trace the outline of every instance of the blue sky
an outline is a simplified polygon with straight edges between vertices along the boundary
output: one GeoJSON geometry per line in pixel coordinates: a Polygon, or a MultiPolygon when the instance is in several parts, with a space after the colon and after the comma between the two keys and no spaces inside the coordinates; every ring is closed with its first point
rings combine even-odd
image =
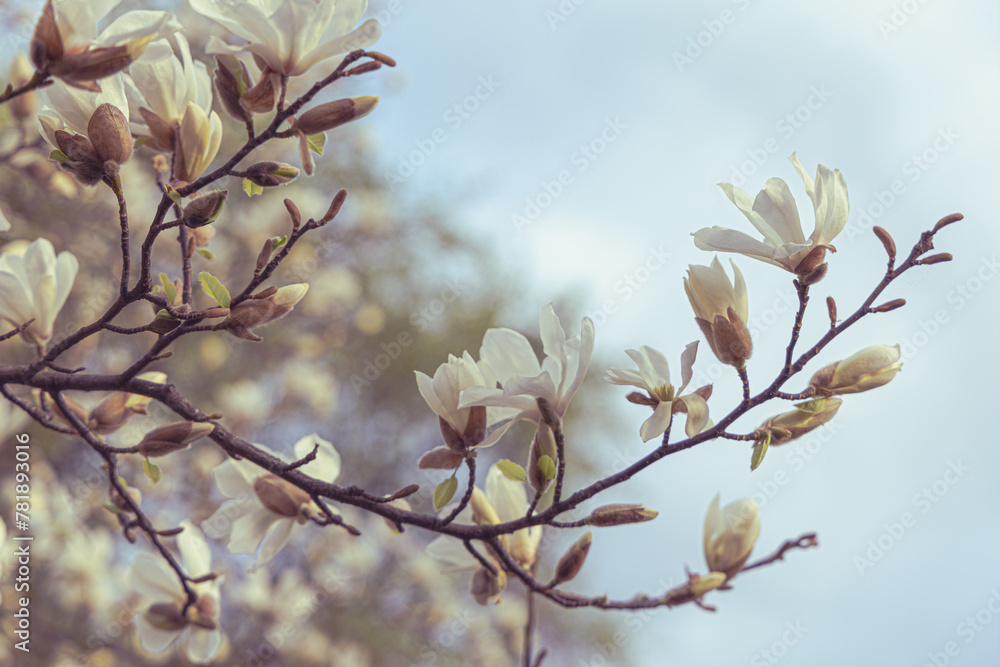
{"type": "MultiPolygon", "coordinates": [[[[891,232],[902,256],[939,217],[960,210],[967,218],[940,235],[937,245],[956,260],[906,275],[884,297],[908,299],[907,308],[866,320],[824,350],[812,370],[874,343],[903,345],[905,368],[892,385],[848,398],[831,427],[770,453],[759,470],[749,473],[749,453],[738,442],[709,443],[645,471],[614,499],[640,501],[662,511],[655,523],[598,533],[580,590],[625,598],[682,576],[684,564],[703,569],[700,546],[703,512],[717,490],[727,500],[754,494],[762,506],[761,555],[800,533],[818,530],[821,547],[735,581],[735,591],[715,596],[720,611],[712,616],[693,608],[616,618],[622,643],[641,656],[641,665],[714,665],[953,664],[994,664],[1000,657],[997,449],[989,417],[994,394],[998,227],[993,197],[998,141],[998,9],[995,3],[723,1],[706,3],[570,2],[524,5],[447,2],[384,4],[382,49],[400,62],[387,78],[371,129],[398,196],[460,200],[454,216],[494,242],[497,263],[532,277],[517,324],[536,328],[537,310],[561,290],[579,289],[581,307],[598,321],[598,351],[627,367],[624,347],[656,345],[676,364],[684,345],[699,337],[680,285],[686,264],[712,260],[692,244],[689,233],[712,224],[753,231],[714,184],[732,181],[754,195],[772,175],[786,179],[800,205],[809,203],[787,158],[794,150],[810,172],[820,163],[843,170],[853,210],[826,279],[815,288],[802,339],[811,344],[827,327],[823,298],[834,295],[842,313],[851,313],[882,276],[885,252],[869,228],[877,223],[891,232]]],[[[772,380],[790,329],[788,273],[741,257],[757,332],[749,376],[757,388],[772,380]]],[[[635,435],[644,412],[624,408],[616,442],[592,442],[614,470],[648,452],[635,435]]],[[[710,406],[719,414],[738,399],[738,381],[730,368],[720,374],[705,345],[696,370],[718,377],[710,406]]],[[[763,408],[737,423],[733,430],[747,432],[779,409],[763,408]]],[[[619,664],[612,646],[595,646],[589,665],[619,664]]],[[[621,403],[623,391],[598,386],[583,388],[621,403]]]]}

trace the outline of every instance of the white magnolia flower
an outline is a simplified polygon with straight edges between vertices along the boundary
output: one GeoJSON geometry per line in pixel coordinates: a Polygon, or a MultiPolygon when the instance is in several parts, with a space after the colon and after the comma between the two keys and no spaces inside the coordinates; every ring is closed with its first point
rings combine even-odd
{"type": "Polygon", "coordinates": [[[149,138],[149,147],[168,152],[177,152],[175,163],[175,177],[184,181],[192,181],[204,172],[216,155],[221,144],[223,129],[221,119],[212,109],[212,81],[204,63],[193,60],[186,38],[181,33],[151,44],[143,58],[131,65],[124,81],[126,95],[130,109],[132,134],[149,138]]]}
{"type": "MultiPolygon", "coordinates": [[[[254,569],[270,561],[287,543],[296,525],[304,523],[320,512],[307,493],[275,475],[264,470],[247,460],[228,459],[215,469],[214,475],[219,492],[229,499],[201,526],[210,537],[219,538],[229,534],[228,550],[233,553],[258,553],[254,569]]],[[[293,446],[296,460],[309,455],[318,443],[319,447],[316,458],[298,469],[306,474],[323,481],[332,482],[339,476],[341,463],[339,454],[331,443],[314,434],[301,439],[293,446]]],[[[261,445],[254,445],[277,458],[283,458],[261,445]]]]}
{"type": "MultiPolygon", "coordinates": [[[[161,559],[142,553],[131,566],[131,578],[134,586],[140,594],[149,598],[153,602],[135,617],[135,629],[144,649],[153,653],[165,652],[178,641],[188,660],[197,665],[210,664],[216,657],[222,645],[222,634],[218,624],[220,616],[220,578],[191,585],[199,597],[184,617],[181,612],[187,599],[175,572],[161,559]]],[[[211,573],[211,556],[210,549],[200,530],[187,520],[180,524],[184,529],[177,537],[181,566],[188,576],[197,578],[211,573]]]]}
{"type": "Polygon", "coordinates": [[[192,9],[216,21],[249,43],[235,48],[212,36],[207,49],[211,53],[250,52],[272,72],[290,76],[298,76],[320,61],[374,44],[380,38],[380,26],[374,18],[354,29],[367,7],[367,0],[191,0],[192,9]]]}
{"type": "Polygon", "coordinates": [[[760,528],[758,507],[752,499],[742,499],[733,501],[720,510],[719,494],[717,494],[710,505],[704,524],[704,550],[706,562],[711,571],[725,574],[728,579],[740,572],[748,559],[758,536],[760,528]]]}
{"type": "Polygon", "coordinates": [[[129,106],[126,98],[123,75],[119,73],[102,80],[102,90],[97,92],[75,88],[58,81],[40,91],[44,106],[38,115],[40,131],[45,140],[55,149],[60,149],[55,133],[60,130],[66,131],[72,134],[87,136],[90,120],[97,108],[103,104],[108,103],[120,110],[127,121],[129,117],[129,106]]]}
{"type": "Polygon", "coordinates": [[[74,86],[100,90],[93,82],[123,69],[142,55],[150,41],[179,31],[181,27],[170,11],[135,10],[125,13],[110,24],[98,36],[96,26],[122,0],[50,0],[45,7],[33,37],[31,54],[34,64],[74,86]]]}
{"type": "Polygon", "coordinates": [[[848,195],[845,182],[839,170],[833,170],[818,164],[815,181],[808,175],[794,152],[789,158],[802,180],[806,191],[813,204],[815,215],[814,229],[808,240],[804,235],[796,206],[788,185],[781,178],[770,178],[755,199],[741,189],[726,183],[719,184],[727,196],[748,219],[764,238],[762,242],[742,232],[716,226],[699,230],[693,234],[696,246],[704,250],[735,252],[782,267],[792,272],[806,275],[822,261],[822,256],[816,257],[805,265],[799,265],[815,248],[832,248],[831,242],[845,226],[849,210],[848,195]]]}
{"type": "Polygon", "coordinates": [[[692,379],[692,367],[695,360],[698,345],[697,341],[686,346],[681,358],[682,384],[677,389],[671,384],[667,359],[660,351],[644,345],[637,350],[626,350],[626,354],[636,363],[638,370],[620,369],[607,369],[605,380],[613,384],[634,386],[647,391],[650,399],[655,403],[653,414],[640,426],[640,436],[644,443],[663,434],[670,424],[674,412],[687,412],[686,433],[690,438],[701,432],[709,424],[707,400],[700,394],[695,392],[680,396],[692,379]]]}
{"type": "Polygon", "coordinates": [[[44,346],[52,337],[54,320],[66,301],[73,285],[79,266],[77,258],[68,251],[60,252],[57,258],[51,242],[42,237],[30,243],[23,256],[10,253],[0,253],[0,317],[16,327],[34,318],[33,324],[23,333],[38,345],[44,346]]]}
{"type": "Polygon", "coordinates": [[[734,282],[730,279],[716,256],[710,266],[689,265],[688,276],[683,279],[685,291],[696,317],[696,322],[708,341],[714,354],[721,362],[741,368],[752,352],[752,343],[746,324],[748,317],[748,295],[745,280],[733,261],[734,282]]]}
{"type": "Polygon", "coordinates": [[[499,389],[483,386],[473,386],[462,392],[459,407],[465,408],[476,405],[512,408],[517,410],[517,414],[498,428],[483,441],[483,446],[493,445],[517,420],[525,419],[538,423],[542,421],[537,402],[538,397],[546,399],[558,417],[564,416],[572,398],[583,382],[593,353],[595,330],[592,320],[586,317],[581,321],[581,334],[568,339],[552,304],[548,304],[542,310],[540,320],[540,333],[545,357],[540,364],[527,338],[519,333],[507,328],[489,329],[485,335],[479,357],[492,368],[503,388],[499,389]]]}
{"type": "MultiPolygon", "coordinates": [[[[523,518],[527,512],[529,505],[523,484],[507,478],[494,464],[488,473],[484,493],[479,488],[474,489],[474,499],[455,519],[461,523],[505,523],[523,518]]],[[[461,541],[451,537],[442,535],[434,539],[425,549],[428,554],[447,565],[445,572],[451,572],[476,569],[482,566],[465,548],[461,541]]],[[[525,567],[530,568],[535,562],[542,535],[542,526],[533,526],[529,528],[523,528],[501,538],[511,556],[525,567]]],[[[441,510],[441,516],[448,516],[457,505],[453,504],[441,510]]]]}

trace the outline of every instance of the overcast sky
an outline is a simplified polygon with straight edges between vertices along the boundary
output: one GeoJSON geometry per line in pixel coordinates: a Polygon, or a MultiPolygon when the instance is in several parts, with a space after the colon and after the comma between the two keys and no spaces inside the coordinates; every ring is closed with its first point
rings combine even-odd
{"type": "MultiPolygon", "coordinates": [[[[843,170],[850,193],[851,215],[826,279],[816,286],[802,341],[811,345],[828,326],[823,300],[829,294],[850,314],[882,276],[885,254],[869,227],[877,223],[892,233],[902,256],[939,217],[959,210],[967,220],[940,233],[937,246],[956,260],[908,274],[885,297],[908,299],[907,308],[864,321],[823,352],[812,370],[875,343],[904,345],[905,369],[888,387],[847,399],[831,427],[772,452],[752,475],[745,445],[711,442],[645,471],[614,498],[643,502],[662,511],[656,523],[598,533],[589,574],[575,590],[624,598],[682,576],[684,563],[702,571],[701,528],[705,508],[718,490],[724,501],[756,493],[763,523],[756,554],[763,555],[789,537],[816,530],[822,546],[736,580],[734,591],[715,595],[716,615],[689,608],[614,620],[641,665],[997,664],[1000,659],[999,453],[990,417],[995,407],[998,228],[994,201],[998,128],[998,8],[991,2],[873,2],[808,3],[788,1],[538,3],[399,2],[382,5],[382,50],[398,59],[372,123],[386,177],[400,197],[460,198],[457,218],[493,240],[498,264],[532,276],[518,325],[537,328],[537,310],[561,290],[578,289],[582,308],[566,326],[575,334],[584,310],[598,322],[597,352],[628,367],[622,349],[647,344],[661,348],[676,367],[684,345],[700,337],[680,285],[687,263],[710,263],[712,255],[695,249],[688,234],[711,224],[754,231],[714,184],[733,181],[754,196],[773,175],[786,180],[800,205],[809,203],[787,158],[794,150],[811,174],[818,163],[843,170]]],[[[742,257],[757,333],[748,372],[757,389],[773,379],[791,324],[789,274],[742,257]]],[[[644,412],[624,409],[615,442],[592,442],[616,469],[648,452],[636,435],[644,412]]],[[[712,408],[717,418],[737,401],[739,382],[730,368],[721,373],[704,344],[696,371],[716,372],[712,408]]],[[[594,645],[590,665],[619,664],[612,647],[594,645]]],[[[746,433],[777,410],[766,406],[732,428],[746,433]]],[[[622,403],[622,390],[597,386],[583,388],[622,403]]]]}

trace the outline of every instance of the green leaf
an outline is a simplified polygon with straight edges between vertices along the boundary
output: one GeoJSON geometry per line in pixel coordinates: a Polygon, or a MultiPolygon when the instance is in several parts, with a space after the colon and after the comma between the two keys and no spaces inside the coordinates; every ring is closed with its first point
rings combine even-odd
{"type": "Polygon", "coordinates": [[[326,137],[325,133],[321,133],[313,135],[307,137],[307,142],[309,150],[322,157],[326,141],[326,137]]]}
{"type": "Polygon", "coordinates": [[[288,235],[277,237],[271,237],[272,245],[272,251],[276,251],[282,247],[286,244],[288,240],[288,235]]]}
{"type": "Polygon", "coordinates": [[[57,149],[53,149],[48,156],[50,160],[61,162],[66,162],[69,158],[63,152],[57,149]]]}
{"type": "Polygon", "coordinates": [[[247,195],[251,197],[262,194],[264,190],[263,186],[259,186],[246,178],[243,181],[243,189],[247,195]]]}
{"type": "Polygon", "coordinates": [[[182,199],[177,191],[167,186],[166,195],[178,206],[182,206],[182,199]]]}
{"type": "Polygon", "coordinates": [[[439,510],[450,502],[458,487],[458,481],[453,475],[436,486],[433,495],[433,502],[435,510],[439,510]]]}
{"type": "Polygon", "coordinates": [[[539,469],[545,476],[546,480],[551,480],[555,478],[556,474],[556,465],[552,458],[548,455],[544,455],[538,459],[538,465],[539,469]]]}
{"type": "Polygon", "coordinates": [[[753,448],[751,463],[751,472],[760,466],[769,447],[771,439],[771,434],[769,431],[764,440],[758,441],[755,444],[753,448]]]}
{"type": "Polygon", "coordinates": [[[143,471],[150,480],[154,483],[158,483],[162,477],[162,472],[158,466],[147,458],[143,461],[143,471]]]}
{"type": "Polygon", "coordinates": [[[518,482],[527,482],[527,474],[523,467],[507,459],[503,459],[496,464],[496,467],[510,480],[518,482]]]}
{"type": "Polygon", "coordinates": [[[136,149],[141,147],[148,143],[150,139],[147,137],[140,137],[135,140],[133,148],[136,149]]]}
{"type": "Polygon", "coordinates": [[[119,507],[107,502],[103,503],[103,507],[114,514],[119,515],[123,512],[119,507]]]}
{"type": "Polygon", "coordinates": [[[204,248],[197,248],[197,252],[208,260],[211,261],[215,259],[215,255],[211,250],[204,248]]]}
{"type": "Polygon", "coordinates": [[[221,307],[228,308],[231,304],[231,296],[227,288],[215,277],[207,271],[199,272],[199,279],[204,292],[215,300],[221,307]]]}
{"type": "Polygon", "coordinates": [[[178,319],[171,315],[167,310],[162,309],[157,312],[156,317],[158,319],[164,319],[173,320],[178,319]]]}
{"type": "Polygon", "coordinates": [[[173,304],[176,297],[176,287],[166,274],[161,272],[159,278],[163,289],[164,295],[170,304],[173,304]]]}

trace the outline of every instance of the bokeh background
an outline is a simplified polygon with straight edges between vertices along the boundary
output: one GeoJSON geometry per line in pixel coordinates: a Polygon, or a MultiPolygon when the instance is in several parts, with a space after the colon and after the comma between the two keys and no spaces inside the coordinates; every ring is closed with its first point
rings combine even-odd
{"type": "MultiPolygon", "coordinates": [[[[1000,664],[999,456],[993,424],[998,253],[994,198],[1000,103],[1000,11],[994,3],[730,1],[692,4],[546,2],[522,6],[395,0],[370,7],[384,27],[379,48],[400,65],[350,82],[335,94],[380,94],[377,112],[331,140],[316,177],[285,190],[309,216],[340,186],[352,191],[342,226],[302,247],[277,282],[310,281],[310,297],[260,344],[185,340],[165,371],[208,410],[219,409],[239,435],[280,448],[313,431],[332,439],[346,460],[341,481],[388,492],[408,482],[436,482],[412,470],[418,454],[433,445],[435,426],[416,392],[412,370],[432,371],[448,352],[476,351],[485,327],[505,325],[536,335],[538,310],[553,299],[571,334],[586,314],[598,324],[593,378],[577,396],[578,415],[566,422],[573,482],[579,486],[627,465],[648,451],[636,435],[645,413],[599,379],[604,367],[629,365],[623,349],[655,345],[676,365],[684,345],[700,337],[680,285],[686,264],[712,260],[691,243],[690,232],[713,224],[751,231],[714,183],[733,182],[754,195],[772,175],[788,181],[809,225],[808,202],[786,157],[795,151],[810,172],[820,163],[843,170],[851,197],[851,217],[805,319],[803,348],[825,332],[827,294],[848,314],[881,278],[886,255],[869,228],[877,223],[894,235],[901,254],[941,216],[958,211],[967,219],[941,232],[936,246],[956,261],[908,272],[885,296],[907,298],[907,308],[864,320],[821,353],[814,368],[876,343],[902,345],[905,370],[886,388],[849,398],[829,426],[769,454],[752,474],[746,445],[718,440],[672,457],[605,495],[607,501],[640,501],[661,511],[654,523],[599,531],[585,570],[569,589],[624,598],[681,583],[685,565],[702,570],[701,523],[711,497],[754,497],[762,509],[757,556],[804,532],[818,531],[820,546],[736,580],[732,591],[713,595],[714,615],[693,607],[632,614],[543,609],[539,638],[554,665],[671,665],[1000,664]],[[415,340],[374,382],[352,382],[368,361],[405,331],[415,340]]],[[[514,590],[500,607],[482,610],[465,593],[468,576],[442,575],[418,553],[426,537],[410,530],[398,540],[374,521],[360,541],[333,534],[302,534],[265,578],[249,581],[243,560],[217,554],[227,564],[229,664],[250,664],[243,650],[291,613],[268,601],[307,599],[329,567],[350,577],[316,610],[297,620],[298,635],[263,664],[514,664],[524,603],[514,590]]],[[[91,545],[53,555],[39,577],[51,587],[34,601],[39,614],[82,629],[66,635],[58,658],[96,665],[145,660],[128,638],[86,646],[129,605],[126,570],[135,553],[100,508],[100,485],[80,486],[97,458],[34,427],[29,431],[50,450],[52,545],[71,537],[91,545]],[[66,581],[83,582],[75,606],[66,600],[66,581]]],[[[14,224],[9,238],[47,237],[94,259],[59,324],[72,331],[113,297],[112,243],[92,232],[114,214],[110,192],[75,193],[38,162],[4,164],[3,207],[14,224]],[[93,220],[65,220],[66,203],[84,196],[93,220]],[[66,192],[39,202],[41,182],[66,192]]],[[[748,280],[755,351],[748,368],[753,387],[764,387],[777,372],[790,327],[794,294],[788,274],[751,259],[736,259],[748,280]]],[[[211,249],[235,282],[264,237],[286,225],[280,194],[249,202],[235,197],[211,249]]],[[[208,448],[167,472],[166,487],[142,489],[165,522],[208,517],[220,501],[207,476],[222,457],[208,448]]],[[[703,348],[694,381],[716,386],[709,405],[718,418],[739,400],[739,380],[703,348]]],[[[78,354],[93,370],[122,368],[144,341],[107,338],[78,354]]],[[[24,48],[39,7],[5,2],[6,56],[24,48]]],[[[529,434],[521,430],[484,457],[524,458],[529,434]]],[[[765,405],[732,428],[745,433],[780,408],[765,405]]],[[[572,532],[545,541],[548,566],[577,535],[572,532]]],[[[153,182],[139,159],[129,173],[136,193],[153,182]]],[[[138,221],[156,200],[129,204],[138,221]]],[[[294,159],[292,146],[259,152],[294,159]]]]}

